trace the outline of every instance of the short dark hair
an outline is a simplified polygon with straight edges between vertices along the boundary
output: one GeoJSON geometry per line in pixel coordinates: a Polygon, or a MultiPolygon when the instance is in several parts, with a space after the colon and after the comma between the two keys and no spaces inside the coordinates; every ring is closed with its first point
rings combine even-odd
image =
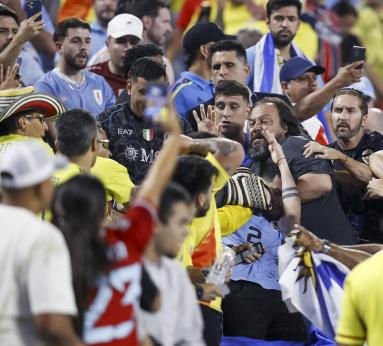
{"type": "Polygon", "coordinates": [[[63,113],[56,122],[57,140],[61,153],[70,158],[77,156],[80,156],[86,153],[97,135],[97,127],[95,118],[87,111],[80,109],[73,109],[63,113]]]}
{"type": "Polygon", "coordinates": [[[153,18],[157,17],[161,8],[170,8],[165,2],[157,0],[128,0],[124,8],[124,12],[131,14],[141,19],[145,16],[149,16],[153,18]]]}
{"type": "Polygon", "coordinates": [[[13,115],[4,120],[5,121],[0,122],[0,136],[10,135],[11,134],[15,134],[19,128],[19,119],[24,115],[22,114],[16,114],[18,115],[13,115]]]}
{"type": "Polygon", "coordinates": [[[215,95],[234,96],[242,96],[249,104],[251,97],[251,93],[248,87],[243,84],[233,80],[221,80],[216,87],[215,91],[215,95]]]}
{"type": "Polygon", "coordinates": [[[302,135],[306,133],[303,127],[299,121],[295,112],[293,108],[291,107],[284,101],[280,98],[276,97],[266,97],[255,103],[255,107],[261,104],[267,104],[272,103],[278,110],[280,121],[281,126],[287,127],[287,136],[297,136],[302,135]]]}
{"type": "Polygon", "coordinates": [[[295,6],[297,9],[299,18],[301,17],[302,5],[300,0],[270,0],[267,2],[266,9],[266,14],[267,18],[270,18],[273,12],[285,7],[291,6],[295,6]]]}
{"type": "Polygon", "coordinates": [[[17,14],[13,10],[6,6],[2,4],[0,4],[0,18],[1,16],[8,17],[12,17],[16,22],[19,26],[19,20],[17,14]]]}
{"type": "Polygon", "coordinates": [[[332,7],[332,11],[338,16],[340,17],[344,17],[348,15],[351,15],[355,17],[356,18],[358,18],[358,13],[355,7],[347,1],[341,1],[332,7]]]}
{"type": "Polygon", "coordinates": [[[141,58],[146,57],[154,57],[159,55],[163,56],[163,51],[157,46],[153,44],[141,44],[143,45],[138,45],[128,50],[127,51],[124,58],[123,63],[123,70],[125,78],[127,78],[132,66],[134,62],[141,58]]]}
{"type": "Polygon", "coordinates": [[[193,63],[194,63],[198,56],[200,51],[199,47],[198,49],[195,50],[189,53],[186,53],[185,55],[185,59],[184,61],[187,68],[190,68],[193,63]]]}
{"type": "Polygon", "coordinates": [[[180,185],[176,183],[170,183],[166,188],[162,194],[159,206],[159,219],[163,224],[167,224],[173,212],[173,205],[181,202],[189,205],[193,202],[191,197],[189,193],[185,188],[180,185]]]}
{"type": "Polygon", "coordinates": [[[340,96],[343,95],[348,95],[353,96],[359,98],[360,102],[359,106],[363,116],[368,114],[368,103],[366,95],[362,92],[356,89],[352,88],[344,88],[342,89],[336,93],[332,101],[331,108],[331,112],[333,111],[333,107],[335,99],[340,96]]]}
{"type": "Polygon", "coordinates": [[[151,57],[144,57],[139,59],[133,63],[129,72],[128,76],[132,81],[137,81],[138,76],[148,81],[154,81],[158,80],[162,77],[167,78],[165,67],[155,59],[151,57]]]}
{"type": "Polygon", "coordinates": [[[69,18],[60,22],[57,26],[54,32],[53,37],[54,42],[61,42],[66,38],[68,29],[75,28],[82,28],[91,31],[91,28],[89,24],[82,20],[78,18],[69,18]]]}
{"type": "Polygon", "coordinates": [[[211,67],[211,63],[212,57],[216,52],[229,51],[234,51],[236,52],[236,56],[240,59],[246,64],[247,64],[247,56],[245,47],[238,41],[236,40],[223,40],[213,44],[209,47],[209,51],[208,62],[211,67]]]}
{"type": "Polygon", "coordinates": [[[213,166],[210,162],[203,158],[198,156],[192,155],[187,156],[181,156],[178,158],[176,168],[172,178],[172,182],[179,184],[185,188],[189,193],[193,199],[200,193],[206,193],[212,184],[213,177],[217,176],[218,172],[217,168],[213,166]]]}

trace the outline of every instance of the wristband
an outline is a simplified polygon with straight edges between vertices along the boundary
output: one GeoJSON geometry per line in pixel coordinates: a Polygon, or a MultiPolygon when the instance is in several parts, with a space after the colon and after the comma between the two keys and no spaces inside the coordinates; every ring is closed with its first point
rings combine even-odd
{"type": "Polygon", "coordinates": [[[322,242],[323,248],[321,252],[321,253],[328,254],[331,248],[331,243],[326,239],[322,239],[322,242]]]}

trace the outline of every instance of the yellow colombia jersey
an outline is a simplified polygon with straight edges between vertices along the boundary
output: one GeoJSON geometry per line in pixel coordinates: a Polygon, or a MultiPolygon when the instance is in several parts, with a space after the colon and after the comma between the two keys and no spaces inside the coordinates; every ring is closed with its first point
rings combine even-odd
{"type": "MultiPolygon", "coordinates": [[[[108,202],[114,199],[119,203],[123,204],[129,202],[131,190],[134,185],[130,179],[126,168],[117,162],[111,159],[101,157],[97,157],[95,164],[91,169],[90,173],[98,178],[102,183],[105,189],[107,201],[108,202]]],[[[84,172],[77,164],[71,163],[63,169],[55,173],[54,177],[56,185],[60,185],[74,176],[79,174],[83,174],[84,172]]]]}
{"type": "Polygon", "coordinates": [[[366,339],[368,346],[381,346],[383,342],[383,316],[382,312],[383,302],[383,251],[364,261],[353,269],[346,279],[345,286],[345,291],[339,324],[338,325],[336,339],[337,343],[347,345],[362,345],[366,339]]]}
{"type": "Polygon", "coordinates": [[[97,157],[96,163],[91,169],[91,174],[98,177],[104,186],[106,192],[107,198],[107,203],[113,199],[120,204],[124,204],[130,201],[131,191],[134,185],[130,178],[126,167],[122,165],[116,161],[108,158],[97,157]]]}
{"type": "MultiPolygon", "coordinates": [[[[218,213],[214,196],[211,199],[210,207],[206,215],[202,217],[194,218],[190,228],[190,233],[183,245],[179,253],[178,258],[185,267],[192,266],[200,268],[204,268],[209,267],[213,264],[215,259],[222,249],[221,236],[221,228],[220,223],[221,217],[218,213]]],[[[213,195],[223,187],[229,178],[228,174],[212,154],[209,153],[206,158],[209,162],[217,168],[218,172],[218,176],[213,179],[213,195]]],[[[245,208],[238,207],[242,210],[234,220],[230,222],[224,222],[227,228],[229,226],[236,228],[230,231],[232,231],[240,227],[251,216],[251,212],[245,208]]],[[[220,311],[221,299],[216,299],[208,305],[214,309],[220,311]]],[[[235,216],[235,213],[229,214],[223,213],[223,219],[227,215],[235,216]]],[[[232,208],[231,206],[226,206],[227,209],[232,208]]],[[[229,230],[224,231],[229,233],[229,230]]]]}
{"type": "Polygon", "coordinates": [[[2,152],[8,146],[12,144],[13,143],[21,141],[30,140],[38,141],[50,155],[54,155],[54,153],[51,147],[45,142],[40,138],[36,138],[24,136],[16,134],[9,134],[11,135],[0,136],[0,152],[2,152]]]}

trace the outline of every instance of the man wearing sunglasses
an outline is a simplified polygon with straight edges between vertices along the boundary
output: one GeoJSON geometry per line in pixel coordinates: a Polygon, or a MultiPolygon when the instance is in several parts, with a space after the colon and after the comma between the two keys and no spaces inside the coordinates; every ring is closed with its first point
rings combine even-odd
{"type": "Polygon", "coordinates": [[[17,89],[8,89],[0,91],[0,152],[4,150],[6,146],[11,145],[11,143],[29,138],[33,138],[39,140],[52,155],[53,153],[52,149],[42,139],[48,129],[48,122],[51,122],[61,115],[65,110],[64,106],[60,101],[53,97],[42,93],[35,93],[34,87],[28,87],[17,89]]]}

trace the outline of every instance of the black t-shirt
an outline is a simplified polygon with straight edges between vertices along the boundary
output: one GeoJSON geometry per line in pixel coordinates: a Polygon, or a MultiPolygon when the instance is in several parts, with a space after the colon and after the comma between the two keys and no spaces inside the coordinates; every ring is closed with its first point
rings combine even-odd
{"type": "MultiPolygon", "coordinates": [[[[361,238],[373,241],[383,242],[383,200],[363,200],[362,197],[366,194],[367,190],[366,185],[360,185],[358,186],[337,182],[337,191],[342,207],[354,230],[361,238]]],[[[370,155],[375,152],[383,149],[383,135],[377,132],[374,132],[364,135],[356,147],[350,150],[343,150],[336,141],[329,146],[345,153],[349,157],[357,161],[368,164],[370,155]]],[[[333,164],[335,171],[342,171],[346,170],[342,162],[336,159],[333,164]]]]}
{"type": "Polygon", "coordinates": [[[302,203],[302,207],[301,224],[319,237],[341,245],[346,245],[355,244],[356,240],[351,227],[341,207],[336,191],[333,176],[333,171],[331,165],[327,160],[317,159],[313,157],[306,158],[303,156],[304,146],[310,141],[310,137],[298,136],[290,136],[282,143],[282,147],[292,174],[296,181],[305,174],[326,174],[330,175],[333,181],[333,189],[321,197],[306,203],[302,203]]]}
{"type": "MultiPolygon", "coordinates": [[[[106,111],[99,114],[97,118],[110,141],[110,149],[113,159],[125,166],[133,183],[140,184],[145,176],[149,168],[154,161],[163,144],[164,138],[164,133],[157,128],[149,124],[141,118],[134,115],[128,103],[121,103],[114,106],[106,111]]],[[[193,131],[185,119],[179,118],[185,135],[193,131]]]]}

